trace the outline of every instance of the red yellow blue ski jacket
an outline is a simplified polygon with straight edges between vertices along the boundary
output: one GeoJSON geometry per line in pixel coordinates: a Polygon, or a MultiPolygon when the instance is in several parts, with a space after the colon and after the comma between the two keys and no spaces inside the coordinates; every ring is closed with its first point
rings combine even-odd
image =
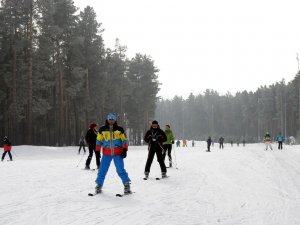
{"type": "Polygon", "coordinates": [[[96,150],[100,150],[101,146],[102,146],[103,150],[102,151],[103,155],[118,155],[122,153],[123,149],[128,149],[128,141],[125,133],[123,128],[117,125],[117,123],[116,123],[112,126],[109,125],[107,121],[106,120],[106,124],[100,128],[97,136],[96,145],[96,150]]]}

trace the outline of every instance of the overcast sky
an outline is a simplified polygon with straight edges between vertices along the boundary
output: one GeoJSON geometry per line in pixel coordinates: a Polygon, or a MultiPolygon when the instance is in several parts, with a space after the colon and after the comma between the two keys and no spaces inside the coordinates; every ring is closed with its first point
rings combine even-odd
{"type": "Polygon", "coordinates": [[[82,9],[88,5],[92,6],[96,11],[98,18],[105,30],[103,36],[106,47],[114,48],[115,38],[119,38],[121,45],[126,45],[128,49],[127,54],[130,58],[139,53],[150,55],[159,69],[159,80],[162,84],[159,95],[164,98],[172,98],[176,95],[187,97],[191,92],[195,94],[203,93],[207,89],[213,89],[224,95],[228,91],[234,94],[242,90],[254,91],[261,85],[270,85],[284,78],[287,82],[293,79],[298,69],[296,57],[296,53],[300,51],[300,0],[253,0],[249,1],[241,0],[120,0],[75,0],[75,5],[82,9]]]}

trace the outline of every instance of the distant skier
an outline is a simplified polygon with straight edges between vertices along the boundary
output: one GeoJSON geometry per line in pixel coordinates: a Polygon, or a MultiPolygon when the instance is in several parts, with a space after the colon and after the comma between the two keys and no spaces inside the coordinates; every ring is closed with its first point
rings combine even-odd
{"type": "Polygon", "coordinates": [[[268,150],[268,148],[269,146],[271,150],[273,150],[271,144],[272,140],[271,136],[269,132],[266,132],[263,140],[264,141],[266,145],[266,149],[264,150],[268,150]]]}
{"type": "Polygon", "coordinates": [[[180,147],[180,140],[177,140],[176,145],[176,147],[180,147]]]}
{"type": "Polygon", "coordinates": [[[212,140],[210,136],[209,136],[207,140],[207,152],[210,152],[210,147],[212,143],[212,140]]]}
{"type": "Polygon", "coordinates": [[[3,143],[4,153],[3,153],[1,161],[3,161],[7,153],[8,153],[10,160],[11,161],[13,161],[12,156],[10,152],[12,147],[12,145],[7,136],[6,135],[3,139],[3,143]]]}
{"type": "Polygon", "coordinates": [[[242,142],[244,147],[245,147],[245,144],[246,142],[244,138],[242,142]]]}
{"type": "Polygon", "coordinates": [[[231,142],[231,147],[233,147],[233,141],[231,139],[230,144],[231,142]]]}
{"type": "Polygon", "coordinates": [[[237,147],[239,147],[239,141],[237,141],[237,147]]]}
{"type": "Polygon", "coordinates": [[[192,147],[196,146],[195,145],[195,143],[193,139],[192,141],[192,147]]]}
{"type": "Polygon", "coordinates": [[[100,149],[98,150],[96,150],[96,140],[97,134],[96,125],[97,127],[96,123],[91,123],[93,124],[90,124],[89,128],[86,134],[85,139],[87,143],[89,151],[89,153],[88,157],[86,161],[86,164],[85,169],[89,170],[90,169],[90,165],[93,155],[94,151],[95,153],[95,155],[97,168],[99,168],[100,164],[100,160],[101,156],[100,153],[100,149]]]}
{"type": "Polygon", "coordinates": [[[170,125],[166,125],[165,128],[165,132],[167,139],[163,144],[164,151],[163,156],[163,160],[165,160],[166,154],[168,154],[169,162],[169,167],[172,167],[172,158],[171,154],[172,148],[172,144],[174,144],[174,136],[172,130],[170,129],[170,125]]]}
{"type": "Polygon", "coordinates": [[[124,186],[124,194],[131,194],[130,183],[131,181],[124,167],[124,160],[127,156],[128,142],[124,129],[117,124],[116,115],[112,113],[109,113],[105,122],[105,125],[100,128],[97,136],[96,149],[99,152],[102,145],[103,150],[102,151],[102,158],[96,181],[97,186],[95,188],[95,193],[101,193],[105,178],[110,166],[112,159],[115,165],[118,176],[120,177],[124,186]]]}
{"type": "Polygon", "coordinates": [[[223,150],[224,147],[224,143],[223,145],[224,141],[224,139],[225,138],[221,137],[219,139],[219,148],[221,149],[222,148],[223,150]]]}
{"type": "Polygon", "coordinates": [[[283,135],[281,133],[280,131],[276,138],[276,140],[278,143],[278,149],[280,150],[281,149],[282,151],[282,145],[284,141],[285,140],[283,135]]]}
{"type": "Polygon", "coordinates": [[[147,161],[145,166],[145,170],[144,174],[146,179],[148,178],[150,172],[150,168],[153,161],[154,156],[156,153],[158,163],[159,163],[161,170],[162,178],[166,178],[167,176],[167,172],[165,164],[163,159],[162,152],[163,150],[162,143],[166,141],[167,137],[164,131],[160,129],[160,128],[157,121],[155,120],[154,120],[150,128],[146,133],[144,137],[144,141],[148,143],[148,156],[147,161]]]}
{"type": "Polygon", "coordinates": [[[81,137],[79,141],[79,148],[78,153],[79,155],[82,147],[84,151],[84,155],[86,153],[85,146],[85,140],[84,136],[81,136],[81,137]]]}
{"type": "Polygon", "coordinates": [[[187,147],[187,140],[185,139],[183,139],[183,147],[187,147]]]}

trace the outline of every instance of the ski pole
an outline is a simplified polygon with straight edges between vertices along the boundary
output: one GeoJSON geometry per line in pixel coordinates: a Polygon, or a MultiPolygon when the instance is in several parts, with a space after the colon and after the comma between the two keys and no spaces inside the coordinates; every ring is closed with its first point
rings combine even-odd
{"type": "Polygon", "coordinates": [[[178,170],[176,156],[175,151],[175,147],[173,153],[174,151],[174,156],[175,162],[174,160],[175,164],[175,168],[178,170]]]}
{"type": "Polygon", "coordinates": [[[17,157],[18,157],[14,151],[12,149],[11,152],[17,157]]]}
{"type": "Polygon", "coordinates": [[[78,167],[84,156],[84,154],[83,154],[76,167],[78,167]]]}

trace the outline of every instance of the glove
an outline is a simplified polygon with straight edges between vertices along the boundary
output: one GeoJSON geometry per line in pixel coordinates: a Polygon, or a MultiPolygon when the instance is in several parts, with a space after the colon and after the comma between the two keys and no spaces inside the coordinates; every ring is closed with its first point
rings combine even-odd
{"type": "Polygon", "coordinates": [[[173,139],[171,143],[174,144],[174,140],[173,139]]]}
{"type": "Polygon", "coordinates": [[[123,148],[123,150],[121,154],[120,153],[121,158],[126,158],[127,156],[127,148],[123,148]]]}

